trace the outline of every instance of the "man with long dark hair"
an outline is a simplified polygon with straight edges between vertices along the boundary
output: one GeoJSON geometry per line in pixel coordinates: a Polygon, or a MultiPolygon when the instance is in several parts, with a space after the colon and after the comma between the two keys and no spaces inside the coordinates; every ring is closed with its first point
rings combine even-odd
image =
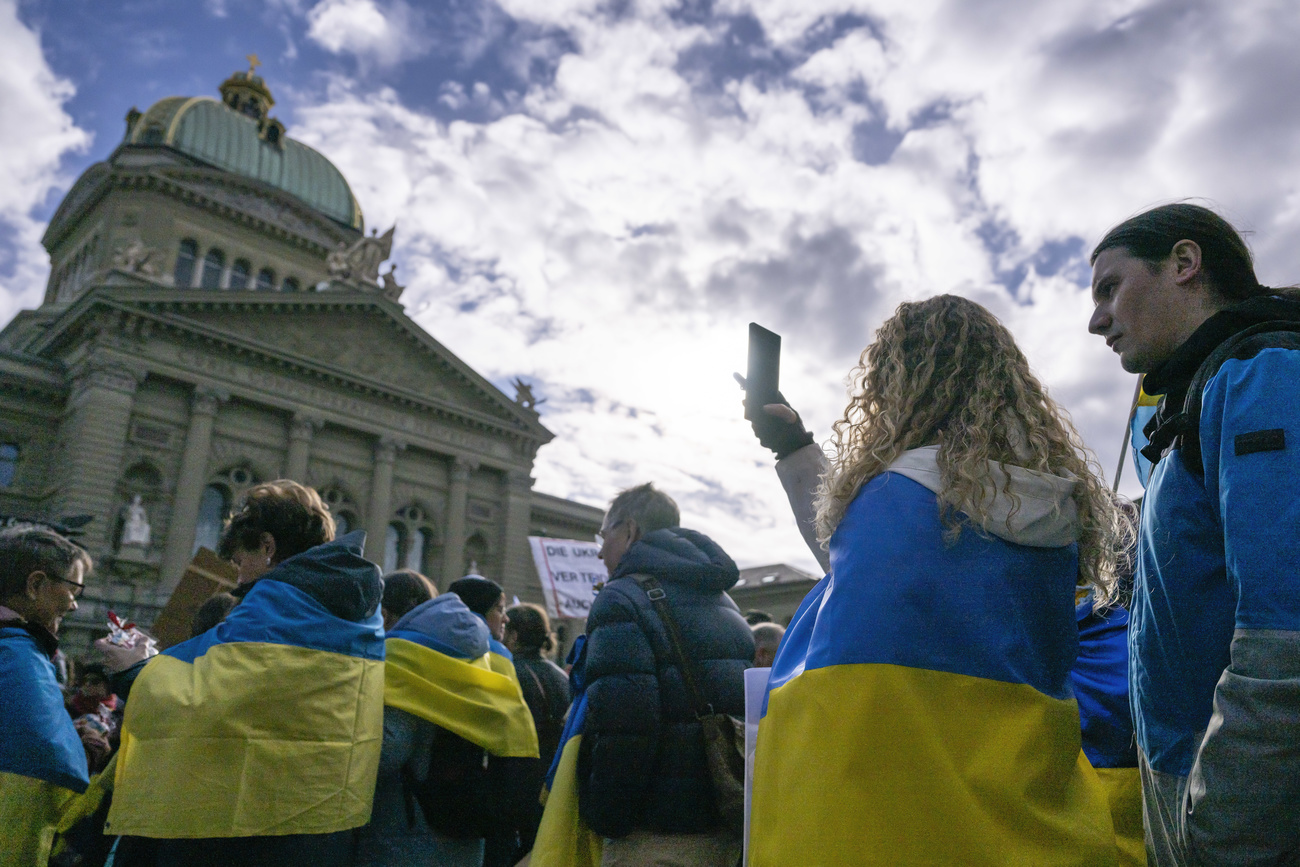
{"type": "Polygon", "coordinates": [[[1294,488],[1300,465],[1296,407],[1300,405],[1300,302],[1258,282],[1245,241],[1229,223],[1207,208],[1181,203],[1149,210],[1114,227],[1092,252],[1094,310],[1088,330],[1106,339],[1128,372],[1145,374],[1144,391],[1162,397],[1142,454],[1155,463],[1144,497],[1135,588],[1132,603],[1130,686],[1142,767],[1149,861],[1155,865],[1295,863],[1300,856],[1300,500],[1294,488]]]}

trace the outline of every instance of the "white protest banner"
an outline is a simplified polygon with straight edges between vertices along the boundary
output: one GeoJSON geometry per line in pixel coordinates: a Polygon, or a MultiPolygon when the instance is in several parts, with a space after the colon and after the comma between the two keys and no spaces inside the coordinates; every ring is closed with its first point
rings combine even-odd
{"type": "Polygon", "coordinates": [[[597,586],[608,580],[608,574],[604,564],[598,557],[599,546],[593,541],[582,541],[529,536],[529,540],[546,601],[548,612],[552,617],[586,618],[594,600],[597,586]]]}

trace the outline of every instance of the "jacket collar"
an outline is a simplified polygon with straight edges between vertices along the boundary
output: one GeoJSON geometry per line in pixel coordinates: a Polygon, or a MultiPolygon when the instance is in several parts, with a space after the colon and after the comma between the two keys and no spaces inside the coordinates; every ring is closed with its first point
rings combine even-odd
{"type": "Polygon", "coordinates": [[[56,636],[44,627],[39,624],[29,621],[16,612],[4,606],[0,606],[0,628],[13,628],[20,629],[29,633],[43,654],[53,660],[58,649],[59,642],[56,636]]]}

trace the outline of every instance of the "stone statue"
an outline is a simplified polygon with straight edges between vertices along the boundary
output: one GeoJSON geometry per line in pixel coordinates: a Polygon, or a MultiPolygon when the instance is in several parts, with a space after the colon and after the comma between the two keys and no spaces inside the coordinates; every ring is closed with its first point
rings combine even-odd
{"type": "Polygon", "coordinates": [[[351,274],[351,267],[349,261],[349,249],[345,241],[339,241],[336,249],[327,255],[326,263],[329,276],[336,279],[347,279],[351,274]]]}
{"type": "Polygon", "coordinates": [[[397,282],[395,278],[395,272],[397,268],[396,262],[391,267],[389,271],[381,275],[382,281],[382,293],[385,298],[392,301],[397,301],[406,287],[397,282]]]}
{"type": "Polygon", "coordinates": [[[155,252],[145,245],[139,238],[133,240],[124,248],[119,247],[115,252],[113,263],[116,268],[132,273],[137,273],[149,276],[155,276],[158,271],[151,260],[155,252]]]}
{"type": "Polygon", "coordinates": [[[540,400],[536,399],[532,391],[532,387],[524,382],[517,376],[513,383],[516,390],[515,402],[520,406],[526,409],[533,410],[541,403],[545,402],[544,398],[540,400]]]}
{"type": "Polygon", "coordinates": [[[378,268],[381,263],[390,256],[395,225],[382,236],[377,236],[377,230],[372,230],[372,235],[358,240],[348,252],[348,259],[353,278],[377,285],[379,280],[378,268]]]}
{"type": "Polygon", "coordinates": [[[370,236],[364,236],[349,246],[340,241],[336,249],[327,255],[326,264],[329,275],[333,279],[382,288],[390,292],[390,286],[396,286],[395,280],[391,285],[386,279],[381,286],[379,271],[380,264],[388,258],[391,253],[395,225],[380,237],[375,229],[370,236]]]}
{"type": "Polygon", "coordinates": [[[123,547],[130,545],[146,547],[150,544],[151,536],[151,527],[148,521],[146,511],[143,505],[141,496],[136,494],[127,509],[126,520],[121,541],[123,547]]]}

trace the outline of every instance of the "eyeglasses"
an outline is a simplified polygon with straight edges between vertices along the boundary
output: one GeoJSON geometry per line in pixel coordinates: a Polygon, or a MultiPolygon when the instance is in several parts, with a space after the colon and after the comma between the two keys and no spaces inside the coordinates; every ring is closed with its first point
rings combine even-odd
{"type": "Polygon", "coordinates": [[[70,591],[74,599],[79,599],[84,591],[84,583],[79,583],[66,579],[46,575],[52,580],[70,585],[73,589],[70,591]]]}
{"type": "Polygon", "coordinates": [[[625,522],[623,521],[619,521],[607,528],[603,528],[601,533],[598,533],[594,535],[595,542],[598,546],[603,548],[606,537],[625,522]]]}

